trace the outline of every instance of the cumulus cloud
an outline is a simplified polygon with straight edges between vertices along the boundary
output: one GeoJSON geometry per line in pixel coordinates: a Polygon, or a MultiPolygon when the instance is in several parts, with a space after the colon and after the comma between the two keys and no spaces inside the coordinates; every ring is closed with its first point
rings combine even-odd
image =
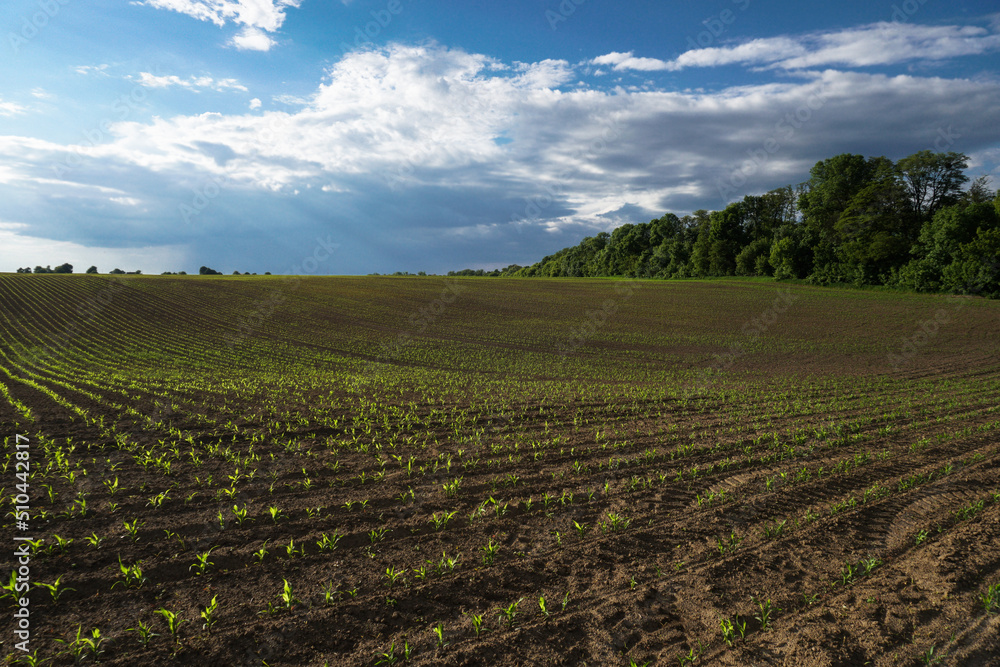
{"type": "Polygon", "coordinates": [[[286,17],[285,10],[290,7],[295,8],[300,6],[301,0],[145,0],[139,4],[181,13],[196,19],[210,22],[222,28],[229,22],[241,26],[241,30],[232,38],[230,43],[240,49],[266,51],[275,43],[268,33],[272,33],[280,29],[286,17]]]}
{"type": "Polygon", "coordinates": [[[254,110],[261,108],[262,104],[261,100],[257,98],[252,98],[249,103],[249,109],[254,110]]]}
{"type": "Polygon", "coordinates": [[[613,52],[591,60],[592,64],[612,66],[616,70],[657,71],[674,71],[694,67],[711,67],[736,64],[785,69],[798,69],[836,66],[859,67],[893,64],[916,60],[941,60],[962,56],[982,54],[1000,50],[1000,34],[982,27],[970,26],[934,26],[893,22],[881,22],[834,32],[817,32],[795,36],[784,36],[756,39],[733,45],[690,50],[670,61],[637,57],[632,52],[624,53],[613,52]]]}
{"type": "MultiPolygon", "coordinates": [[[[541,252],[628,220],[723,206],[728,200],[804,179],[814,161],[850,150],[898,158],[925,148],[981,152],[1000,142],[1000,88],[992,81],[827,70],[777,82],[735,86],[714,92],[562,87],[574,69],[561,61],[507,64],[481,54],[435,46],[392,46],[347,54],[292,110],[184,115],[113,124],[104,142],[76,147],[20,137],[0,137],[0,196],[17,220],[31,220],[33,233],[68,233],[59,221],[73,218],[77,241],[100,245],[124,228],[134,243],[173,243],[184,237],[207,253],[237,252],[231,245],[203,246],[207,232],[224,239],[240,238],[240,249],[290,243],[281,256],[292,262],[310,251],[317,237],[334,229],[347,258],[330,272],[414,268],[415,257],[468,257],[458,261],[534,261],[541,252]],[[124,205],[108,198],[139,200],[150,212],[139,226],[124,205]],[[113,194],[95,189],[112,185],[122,190],[113,194]],[[943,132],[951,143],[937,147],[943,132]]],[[[426,270],[456,268],[445,261],[426,270]]]]}

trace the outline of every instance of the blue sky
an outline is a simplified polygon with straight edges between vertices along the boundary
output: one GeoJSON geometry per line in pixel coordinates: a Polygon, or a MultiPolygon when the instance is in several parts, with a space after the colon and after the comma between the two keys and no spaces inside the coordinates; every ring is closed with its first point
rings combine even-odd
{"type": "Polygon", "coordinates": [[[924,149],[961,151],[970,156],[970,177],[989,173],[1000,186],[1000,15],[994,2],[882,1],[807,4],[778,0],[724,0],[690,3],[589,0],[438,2],[425,0],[7,0],[0,11],[0,269],[71,262],[77,268],[195,272],[203,263],[222,271],[333,274],[483,268],[529,263],[595,233],[664,214],[718,209],[743,196],[802,181],[815,161],[843,152],[899,158],[924,149]]]}

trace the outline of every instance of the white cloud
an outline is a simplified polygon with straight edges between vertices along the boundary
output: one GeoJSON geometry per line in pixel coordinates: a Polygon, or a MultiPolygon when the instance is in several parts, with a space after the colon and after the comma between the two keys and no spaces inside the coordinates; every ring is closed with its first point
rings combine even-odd
{"type": "Polygon", "coordinates": [[[6,102],[0,99],[0,116],[11,116],[21,114],[25,112],[28,109],[22,105],[12,102],[6,102]]]}
{"type": "Polygon", "coordinates": [[[1000,34],[976,26],[931,26],[907,23],[882,22],[834,32],[819,32],[796,36],[783,36],[751,40],[735,45],[689,50],[671,61],[635,57],[632,52],[625,53],[613,52],[591,60],[595,65],[610,65],[616,70],[654,71],[659,70],[675,71],[691,67],[709,67],[738,64],[787,69],[797,69],[836,66],[859,67],[893,64],[916,60],[941,60],[962,56],[982,54],[1000,50],[1000,34]]]}
{"type": "Polygon", "coordinates": [[[262,30],[256,27],[246,26],[236,35],[231,39],[231,44],[240,50],[264,51],[268,51],[276,42],[272,39],[262,30]]]}
{"type": "Polygon", "coordinates": [[[635,58],[632,51],[624,53],[618,52],[613,52],[593,59],[591,63],[597,65],[610,65],[616,70],[624,70],[628,69],[642,71],[653,71],[670,69],[670,65],[666,61],[650,58],[635,58]]]}
{"type": "Polygon", "coordinates": [[[32,96],[38,99],[53,99],[55,96],[44,89],[40,87],[36,87],[30,91],[32,96]]]}
{"type": "Polygon", "coordinates": [[[262,104],[261,100],[257,98],[252,98],[249,104],[249,109],[254,110],[261,108],[262,104]]]}
{"type": "Polygon", "coordinates": [[[220,27],[233,23],[242,27],[240,32],[232,38],[230,43],[240,49],[266,51],[276,42],[266,33],[272,33],[280,29],[286,17],[285,10],[290,7],[295,8],[300,6],[301,0],[146,0],[140,3],[156,8],[178,12],[200,20],[210,22],[220,27]]]}
{"type": "Polygon", "coordinates": [[[176,86],[195,91],[206,88],[222,92],[232,90],[246,92],[249,90],[237,80],[232,78],[222,79],[214,79],[208,76],[193,76],[183,79],[175,75],[155,75],[148,72],[140,72],[138,78],[131,77],[143,86],[151,88],[165,88],[176,86]]]}
{"type": "MultiPolygon", "coordinates": [[[[258,223],[261,248],[301,233],[306,247],[293,250],[289,263],[310,250],[322,224],[377,247],[398,247],[399,256],[435,248],[439,237],[458,244],[489,236],[492,248],[518,246],[527,260],[540,245],[609,228],[627,219],[722,206],[727,199],[803,180],[816,160],[851,150],[898,158],[933,146],[941,128],[953,128],[961,138],[948,150],[979,152],[1000,143],[1000,89],[994,81],[827,71],[766,83],[736,86],[717,91],[572,87],[561,91],[573,69],[558,61],[504,64],[488,56],[435,46],[395,46],[352,53],[330,68],[313,93],[285,111],[256,109],[234,114],[208,113],[113,124],[104,143],[73,147],[24,137],[0,137],[0,194],[9,218],[32,221],[34,235],[63,220],[93,215],[94,221],[77,229],[98,229],[112,239],[122,226],[135,238],[198,242],[207,229],[227,240],[258,223]],[[214,193],[194,225],[179,224],[178,208],[208,190],[214,193]],[[53,178],[52,166],[66,163],[74,155],[81,164],[65,177],[53,178]],[[142,201],[141,218],[110,198],[142,201]],[[93,188],[113,185],[121,191],[105,192],[93,188]]],[[[373,271],[372,265],[337,266],[337,270],[373,271]]]]}
{"type": "Polygon", "coordinates": [[[74,71],[82,75],[97,74],[106,75],[106,71],[110,65],[106,64],[100,64],[102,65],[94,66],[84,65],[73,67],[74,71]]]}

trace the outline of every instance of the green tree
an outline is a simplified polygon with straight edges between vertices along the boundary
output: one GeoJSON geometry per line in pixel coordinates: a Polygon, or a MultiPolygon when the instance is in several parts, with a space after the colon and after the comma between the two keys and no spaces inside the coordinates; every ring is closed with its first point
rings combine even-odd
{"type": "Polygon", "coordinates": [[[968,180],[963,171],[968,165],[968,157],[963,154],[954,152],[936,153],[929,150],[922,150],[899,161],[897,167],[901,175],[914,210],[919,217],[924,218],[932,216],[938,209],[957,202],[962,195],[962,187],[968,180]]]}
{"type": "Polygon", "coordinates": [[[87,274],[97,274],[98,270],[96,266],[90,266],[86,271],[87,274]]]}

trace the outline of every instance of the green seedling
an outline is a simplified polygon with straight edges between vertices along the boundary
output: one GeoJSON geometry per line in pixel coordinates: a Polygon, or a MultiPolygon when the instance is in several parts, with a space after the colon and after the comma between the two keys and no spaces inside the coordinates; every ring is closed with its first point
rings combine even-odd
{"type": "Polygon", "coordinates": [[[204,622],[202,628],[206,630],[210,633],[217,620],[213,617],[218,607],[217,596],[213,596],[213,597],[209,604],[204,608],[200,610],[200,615],[204,622]]]}
{"type": "Polygon", "coordinates": [[[65,593],[69,591],[75,591],[76,589],[61,586],[61,580],[63,575],[60,575],[52,584],[48,584],[40,582],[36,584],[36,587],[46,588],[50,593],[54,604],[58,604],[59,598],[65,593]]]}
{"type": "Polygon", "coordinates": [[[343,536],[334,532],[332,539],[325,534],[325,533],[321,535],[321,539],[316,542],[317,545],[321,551],[332,551],[337,548],[338,543],[343,536]]]}
{"type": "Polygon", "coordinates": [[[471,620],[475,636],[479,637],[481,633],[486,629],[483,626],[483,615],[478,615],[467,612],[465,615],[469,616],[471,620]]]}
{"type": "Polygon", "coordinates": [[[154,613],[160,614],[164,619],[167,624],[170,633],[176,644],[180,644],[179,636],[180,626],[189,621],[180,619],[178,615],[164,608],[159,608],[154,613]]]}
{"type": "Polygon", "coordinates": [[[391,566],[386,569],[387,586],[391,589],[394,585],[404,577],[406,569],[398,570],[391,566]]]}
{"type": "Polygon", "coordinates": [[[439,648],[443,648],[447,646],[447,644],[444,640],[444,625],[441,621],[437,625],[432,628],[437,638],[437,644],[439,648]]]}
{"type": "Polygon", "coordinates": [[[138,541],[138,531],[140,527],[144,524],[139,521],[139,519],[134,519],[130,524],[127,520],[123,522],[125,528],[132,540],[134,542],[138,541]]]}
{"type": "Polygon", "coordinates": [[[490,539],[487,544],[479,549],[484,552],[482,559],[484,565],[492,565],[496,554],[500,547],[501,546],[490,539]]]}
{"type": "Polygon", "coordinates": [[[290,610],[295,605],[301,601],[295,596],[291,585],[288,581],[283,579],[283,590],[279,597],[286,609],[290,610]]]}
{"type": "Polygon", "coordinates": [[[514,627],[515,619],[519,612],[520,603],[523,601],[523,596],[506,607],[502,607],[498,608],[501,613],[501,618],[506,620],[509,627],[514,627]]]}
{"type": "Polygon", "coordinates": [[[152,625],[146,625],[143,621],[139,620],[135,628],[128,628],[126,632],[136,632],[138,636],[140,645],[144,647],[148,645],[149,641],[154,637],[160,636],[159,634],[152,632],[152,625]]]}
{"type": "Polygon", "coordinates": [[[208,560],[211,553],[216,547],[211,547],[209,550],[201,554],[196,554],[196,562],[189,567],[189,570],[194,570],[197,576],[203,575],[209,567],[214,565],[214,563],[208,560]]]}

